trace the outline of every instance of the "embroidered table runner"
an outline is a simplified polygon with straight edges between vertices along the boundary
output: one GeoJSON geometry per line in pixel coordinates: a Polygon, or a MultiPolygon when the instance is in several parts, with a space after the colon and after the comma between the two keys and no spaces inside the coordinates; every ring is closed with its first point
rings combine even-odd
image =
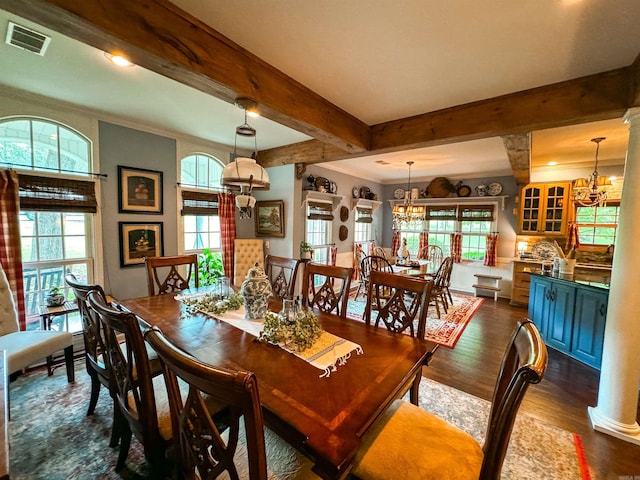
{"type": "MultiPolygon", "coordinates": [[[[320,377],[327,377],[340,366],[345,365],[352,353],[362,354],[363,350],[361,346],[353,342],[341,338],[328,332],[324,331],[311,347],[301,352],[295,352],[280,344],[281,348],[323,371],[320,377]]],[[[257,337],[263,329],[263,320],[249,320],[244,318],[245,314],[244,305],[238,309],[228,311],[222,314],[204,313],[234,326],[257,337]]],[[[180,301],[186,298],[191,299],[198,298],[199,294],[179,295],[174,298],[180,301]]]]}

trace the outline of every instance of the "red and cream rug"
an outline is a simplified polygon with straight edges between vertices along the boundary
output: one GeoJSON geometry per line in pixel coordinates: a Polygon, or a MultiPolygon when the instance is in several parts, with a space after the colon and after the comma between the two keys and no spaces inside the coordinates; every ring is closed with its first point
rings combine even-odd
{"type": "MultiPolygon", "coordinates": [[[[454,347],[467,325],[484,301],[484,298],[474,297],[458,293],[452,292],[453,301],[453,305],[448,308],[446,315],[441,307],[441,317],[438,318],[435,307],[430,306],[428,311],[426,339],[450,348],[454,347]]],[[[353,293],[349,298],[347,310],[347,317],[357,320],[362,320],[365,307],[366,297],[361,295],[357,300],[353,299],[353,293]]]]}

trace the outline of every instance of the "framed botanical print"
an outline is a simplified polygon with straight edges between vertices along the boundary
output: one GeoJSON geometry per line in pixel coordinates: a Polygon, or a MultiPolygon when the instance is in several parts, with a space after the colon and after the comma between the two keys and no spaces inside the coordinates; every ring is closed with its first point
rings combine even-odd
{"type": "Polygon", "coordinates": [[[257,201],[255,208],[255,235],[259,237],[279,237],[284,238],[285,234],[284,227],[284,204],[283,200],[274,200],[272,201],[257,201]]]}
{"type": "Polygon", "coordinates": [[[162,183],[163,177],[163,172],[130,167],[118,166],[119,213],[132,213],[163,214],[163,196],[162,198],[163,187],[162,183]]]}
{"type": "Polygon", "coordinates": [[[134,222],[119,222],[120,254],[120,266],[123,268],[144,264],[144,257],[154,257],[163,255],[163,222],[157,222],[138,223],[134,222]]]}

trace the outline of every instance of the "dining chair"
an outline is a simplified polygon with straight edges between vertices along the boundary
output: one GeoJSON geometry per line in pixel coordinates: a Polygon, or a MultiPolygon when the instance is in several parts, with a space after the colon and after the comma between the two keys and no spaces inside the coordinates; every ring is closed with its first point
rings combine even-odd
{"type": "Polygon", "coordinates": [[[188,478],[217,478],[226,472],[231,479],[246,478],[264,480],[268,479],[267,466],[272,471],[276,463],[280,464],[276,470],[285,468],[289,480],[318,478],[311,470],[311,462],[273,433],[269,432],[269,442],[265,441],[265,431],[257,381],[253,372],[220,368],[202,362],[173,345],[158,328],[154,327],[145,332],[145,338],[157,352],[164,366],[164,377],[169,400],[171,419],[176,440],[175,449],[180,477],[188,478]],[[205,399],[213,399],[220,404],[230,406],[227,420],[228,431],[223,433],[205,405],[205,399]],[[239,441],[246,446],[246,455],[235,456],[239,441]],[[188,386],[188,394],[180,394],[178,380],[188,386]],[[242,467],[248,467],[248,474],[242,471],[242,467]],[[247,465],[239,465],[239,461],[246,461],[247,465]],[[244,428],[243,434],[240,421],[241,417],[244,428]]]}
{"type": "Polygon", "coordinates": [[[470,435],[421,408],[402,400],[397,400],[381,416],[363,438],[362,445],[354,461],[353,473],[357,478],[382,480],[402,478],[406,480],[452,478],[464,480],[498,480],[517,413],[529,385],[539,383],[543,378],[547,364],[547,349],[535,325],[527,319],[517,323],[504,355],[495,386],[485,439],[482,446],[470,435]]]}
{"type": "Polygon", "coordinates": [[[310,308],[318,308],[320,311],[328,313],[335,313],[341,318],[346,318],[348,299],[351,279],[353,272],[353,268],[318,264],[310,262],[306,264],[303,278],[302,293],[302,306],[310,308]]]}
{"type": "MultiPolygon", "coordinates": [[[[36,330],[19,330],[18,314],[9,282],[4,271],[0,265],[0,350],[6,350],[6,371],[7,377],[45,359],[49,368],[52,362],[52,357],[56,352],[64,351],[67,379],[70,384],[75,380],[73,357],[73,337],[71,333],[66,331],[36,330]]],[[[52,370],[48,369],[50,376],[52,370]]]]}
{"type": "Polygon", "coordinates": [[[435,306],[438,318],[441,316],[440,305],[441,304],[445,313],[448,313],[449,301],[447,297],[448,285],[448,280],[450,277],[453,264],[453,260],[450,256],[444,258],[433,279],[433,285],[431,297],[431,303],[435,306]]]}
{"type": "Polygon", "coordinates": [[[250,268],[253,268],[256,262],[264,269],[264,250],[263,246],[264,242],[262,239],[236,239],[234,241],[234,275],[233,279],[234,285],[239,287],[245,279],[250,268]]]}
{"type": "Polygon", "coordinates": [[[287,298],[294,298],[297,275],[300,260],[291,258],[268,255],[265,259],[265,272],[271,283],[272,291],[272,295],[280,299],[287,298]]]}
{"type": "MultiPolygon", "coordinates": [[[[427,314],[433,281],[420,278],[374,270],[370,274],[366,304],[363,319],[366,324],[378,327],[381,322],[385,325],[388,330],[400,334],[408,331],[410,336],[425,340],[426,332],[427,314]]],[[[411,402],[417,405],[420,380],[422,376],[421,370],[414,380],[410,396],[411,402]]],[[[433,350],[425,363],[426,366],[433,352],[433,350]]]]}
{"type": "Polygon", "coordinates": [[[372,256],[366,256],[361,260],[360,271],[361,276],[360,279],[360,284],[354,298],[356,300],[362,286],[365,294],[368,292],[368,286],[370,274],[374,270],[382,271],[391,273],[393,272],[393,268],[389,261],[383,257],[374,255],[372,256]]]}
{"type": "Polygon", "coordinates": [[[199,287],[197,254],[188,254],[186,255],[159,257],[144,257],[147,273],[148,292],[149,296],[178,292],[190,287],[190,281],[193,277],[193,287],[199,287]],[[187,273],[181,275],[179,268],[187,273]]]}
{"type": "Polygon", "coordinates": [[[373,255],[381,257],[388,261],[389,261],[389,259],[383,247],[379,246],[375,246],[373,250],[373,255]]]}
{"type": "Polygon", "coordinates": [[[437,271],[441,264],[444,258],[444,254],[442,249],[439,245],[430,244],[423,247],[418,253],[418,259],[423,259],[431,262],[432,267],[432,271],[437,271]]]}
{"type": "Polygon", "coordinates": [[[79,282],[74,274],[68,273],[65,277],[66,282],[73,292],[77,303],[82,324],[84,345],[85,349],[85,363],[87,372],[91,379],[91,394],[87,412],[87,416],[93,414],[98,401],[101,385],[109,389],[110,385],[110,375],[103,357],[105,350],[105,343],[103,331],[100,327],[100,322],[90,314],[86,303],[89,292],[94,290],[108,303],[103,288],[99,285],[83,284],[79,282]]]}

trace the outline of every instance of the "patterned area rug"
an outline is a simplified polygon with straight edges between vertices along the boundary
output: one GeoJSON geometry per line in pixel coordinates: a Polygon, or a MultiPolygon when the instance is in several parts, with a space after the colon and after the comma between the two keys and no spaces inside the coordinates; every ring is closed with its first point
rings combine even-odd
{"type": "MultiPolygon", "coordinates": [[[[448,307],[448,313],[445,314],[441,306],[441,318],[438,318],[436,310],[434,306],[429,306],[426,331],[426,339],[450,348],[454,347],[470,320],[482,304],[485,299],[452,292],[453,302],[453,306],[448,307]]],[[[355,301],[353,293],[349,299],[347,307],[347,317],[357,320],[362,320],[365,307],[366,296],[361,296],[355,301]]],[[[415,326],[417,329],[417,321],[415,326]]]]}
{"type": "MultiPolygon", "coordinates": [[[[110,398],[103,389],[95,414],[87,418],[86,413],[90,390],[90,381],[82,362],[76,362],[76,384],[67,384],[64,369],[57,369],[50,378],[41,370],[23,376],[11,384],[11,420],[9,424],[11,479],[17,480],[150,479],[140,444],[133,439],[126,468],[118,474],[114,471],[118,450],[108,447],[112,410],[110,398]]],[[[581,477],[572,433],[545,424],[521,412],[518,416],[502,474],[502,480],[588,480],[588,476],[581,477]]],[[[481,442],[484,436],[490,403],[423,377],[420,389],[420,405],[426,409],[468,432],[481,442]]],[[[285,444],[279,448],[276,458],[270,457],[269,480],[300,479],[299,470],[306,471],[310,462],[285,444]]],[[[267,431],[267,444],[272,444],[274,434],[267,431]]],[[[245,469],[240,472],[240,479],[249,479],[245,469]]],[[[238,451],[241,457],[247,453],[241,444],[238,451]]]]}

